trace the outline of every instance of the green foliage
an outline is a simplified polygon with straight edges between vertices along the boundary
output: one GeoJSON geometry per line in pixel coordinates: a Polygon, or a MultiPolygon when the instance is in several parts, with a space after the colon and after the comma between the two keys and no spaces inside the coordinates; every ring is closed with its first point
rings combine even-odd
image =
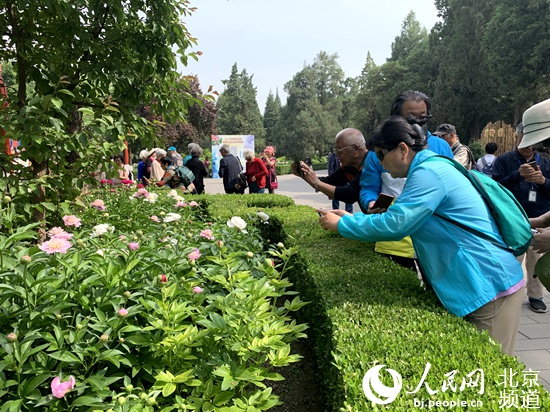
{"type": "MultiPolygon", "coordinates": [[[[327,398],[326,410],[337,411],[341,410],[352,411],[378,410],[376,405],[370,403],[363,392],[362,379],[366,372],[375,365],[384,365],[399,372],[403,379],[403,388],[397,399],[387,406],[377,406],[381,410],[404,411],[417,410],[413,406],[413,397],[429,400],[454,400],[466,398],[482,401],[484,410],[499,410],[502,392],[502,376],[506,369],[511,369],[520,376],[525,367],[515,358],[502,353],[499,346],[485,333],[479,333],[473,325],[448,313],[439,303],[434,293],[421,287],[416,274],[375,253],[372,244],[353,241],[322,230],[317,223],[317,216],[310,208],[303,206],[291,209],[282,217],[287,231],[295,240],[303,261],[292,265],[302,270],[288,273],[301,296],[312,303],[304,308],[303,316],[307,316],[316,346],[316,354],[322,374],[320,380],[327,398]],[[483,369],[485,386],[483,395],[478,393],[479,388],[465,388],[464,392],[442,391],[442,382],[447,379],[445,374],[457,370],[454,382],[459,384],[465,376],[476,369],[483,369]],[[428,361],[431,365],[425,383],[439,392],[429,396],[424,385],[416,395],[408,394],[404,390],[412,391],[421,380],[428,361]]],[[[550,397],[543,386],[532,388],[542,410],[550,406],[550,397]]]]}
{"type": "Polygon", "coordinates": [[[0,41],[0,55],[15,65],[17,83],[10,90],[8,107],[4,109],[1,125],[7,132],[7,137],[21,141],[25,149],[20,158],[32,161],[32,168],[26,169],[7,167],[11,161],[3,156],[2,164],[18,174],[1,188],[6,192],[19,191],[13,200],[20,205],[19,214],[38,220],[45,219],[45,210],[55,211],[53,219],[58,218],[63,200],[73,200],[77,191],[90,181],[90,175],[103,163],[106,170],[109,157],[121,151],[124,140],[133,141],[138,135],[144,143],[156,140],[153,126],[134,112],[141,104],[151,104],[153,112],[165,115],[166,120],[182,119],[189,106],[199,101],[180,92],[187,84],[177,72],[176,49],[184,65],[189,57],[197,58],[193,53],[186,54],[186,49],[196,42],[179,21],[192,11],[187,2],[168,1],[163,3],[134,0],[122,3],[80,2],[77,8],[70,2],[53,0],[46,3],[32,0],[28,2],[12,2],[3,4],[0,14],[0,27],[6,28],[0,41]],[[35,92],[30,98],[27,87],[33,81],[35,92]],[[18,176],[18,186],[13,184],[18,176]]]}
{"type": "Polygon", "coordinates": [[[279,121],[280,117],[281,107],[281,103],[280,98],[277,91],[275,98],[271,92],[270,92],[267,98],[265,108],[264,110],[263,123],[266,133],[266,145],[270,145],[273,144],[277,145],[276,126],[279,121]]]}
{"type": "MultiPolygon", "coordinates": [[[[67,252],[45,253],[32,243],[36,236],[32,225],[13,229],[11,235],[0,235],[0,330],[0,401],[5,411],[11,405],[22,411],[101,410],[157,410],[264,411],[278,404],[278,398],[266,384],[283,378],[272,369],[298,361],[300,357],[290,352],[290,342],[304,336],[306,326],[291,319],[290,314],[306,305],[291,290],[285,273],[296,250],[261,237],[264,232],[273,240],[285,238],[281,225],[275,218],[273,227],[267,215],[251,215],[229,227],[226,217],[203,221],[210,213],[201,211],[207,203],[183,202],[176,191],[146,192],[119,188],[114,194],[107,188],[83,196],[81,209],[76,210],[81,226],[66,226],[72,236],[67,252]],[[67,381],[70,375],[76,379],[76,387],[58,399],[51,395],[50,382],[56,375],[67,381]]],[[[0,212],[3,225],[9,224],[14,205],[10,204],[0,212]]],[[[48,234],[62,236],[58,227],[48,234]]]]}
{"type": "Polygon", "coordinates": [[[221,94],[217,102],[218,113],[217,122],[221,134],[228,135],[246,135],[253,134],[255,137],[255,143],[256,151],[265,146],[265,131],[260,112],[256,98],[256,89],[252,83],[252,76],[248,75],[244,68],[239,74],[236,62],[232,68],[230,76],[228,80],[224,80],[225,89],[221,94]]]}

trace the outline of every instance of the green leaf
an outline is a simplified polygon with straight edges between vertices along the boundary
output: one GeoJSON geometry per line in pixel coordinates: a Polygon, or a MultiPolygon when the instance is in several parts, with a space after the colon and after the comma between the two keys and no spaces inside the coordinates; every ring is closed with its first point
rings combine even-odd
{"type": "Polygon", "coordinates": [[[50,373],[45,373],[36,376],[28,380],[23,381],[22,386],[22,396],[25,397],[27,396],[35,389],[52,375],[48,374],[50,373]]]}
{"type": "Polygon", "coordinates": [[[88,396],[82,396],[78,398],[72,403],[72,406],[100,406],[104,405],[103,401],[100,399],[96,397],[88,396]]]}
{"type": "Polygon", "coordinates": [[[173,383],[169,382],[165,384],[162,390],[162,394],[165,398],[166,397],[170,395],[176,390],[176,385],[173,383]]]}
{"type": "Polygon", "coordinates": [[[221,392],[214,397],[213,401],[214,405],[219,406],[220,406],[228,402],[235,395],[235,391],[223,391],[225,392],[221,392]]]}
{"type": "Polygon", "coordinates": [[[80,363],[80,359],[75,355],[65,350],[61,350],[63,351],[59,351],[48,354],[48,356],[63,362],[67,362],[72,363],[70,362],[80,363]]]}

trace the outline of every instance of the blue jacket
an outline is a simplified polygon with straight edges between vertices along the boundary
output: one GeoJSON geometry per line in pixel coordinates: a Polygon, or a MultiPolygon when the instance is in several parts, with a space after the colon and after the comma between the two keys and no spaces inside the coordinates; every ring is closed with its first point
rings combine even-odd
{"type": "MultiPolygon", "coordinates": [[[[380,163],[373,150],[370,150],[363,164],[363,170],[360,182],[361,188],[360,199],[360,203],[364,208],[368,208],[369,202],[376,200],[381,191],[382,181],[385,180],[386,186],[393,187],[394,190],[384,190],[389,194],[398,197],[405,180],[400,181],[394,181],[380,163]]],[[[454,157],[450,147],[446,141],[438,137],[428,133],[427,141],[429,149],[437,154],[453,159],[454,157]]]]}
{"type": "Polygon", "coordinates": [[[480,195],[467,178],[445,161],[421,162],[436,153],[424,149],[416,155],[411,164],[404,189],[393,205],[383,214],[363,214],[347,215],[341,218],[338,225],[340,235],[353,239],[372,242],[398,240],[410,234],[420,263],[441,302],[452,313],[458,316],[465,316],[489,302],[500,292],[505,291],[523,279],[522,267],[512,253],[498,247],[434,215],[434,212],[489,234],[498,240],[502,241],[494,220],[480,195]]]}

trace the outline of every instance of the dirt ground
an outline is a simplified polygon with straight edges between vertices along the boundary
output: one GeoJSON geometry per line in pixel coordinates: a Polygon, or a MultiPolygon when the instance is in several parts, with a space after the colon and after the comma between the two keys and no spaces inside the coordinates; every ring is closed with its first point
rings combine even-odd
{"type": "Polygon", "coordinates": [[[273,412],[324,412],[326,409],[322,403],[321,391],[318,384],[319,380],[319,372],[314,357],[314,352],[310,346],[310,342],[305,339],[292,343],[292,349],[291,353],[300,355],[303,357],[300,362],[291,365],[276,371],[285,377],[284,381],[272,382],[273,393],[278,395],[283,404],[269,410],[273,412]]]}

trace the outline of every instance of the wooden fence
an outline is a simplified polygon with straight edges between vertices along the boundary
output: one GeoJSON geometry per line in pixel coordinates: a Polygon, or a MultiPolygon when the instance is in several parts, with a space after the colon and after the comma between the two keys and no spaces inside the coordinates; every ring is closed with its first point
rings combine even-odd
{"type": "Polygon", "coordinates": [[[515,128],[503,121],[498,121],[494,123],[488,123],[482,131],[480,139],[475,141],[481,143],[483,150],[487,143],[494,142],[498,144],[498,149],[495,155],[499,155],[514,149],[516,145],[516,139],[515,128]]]}

